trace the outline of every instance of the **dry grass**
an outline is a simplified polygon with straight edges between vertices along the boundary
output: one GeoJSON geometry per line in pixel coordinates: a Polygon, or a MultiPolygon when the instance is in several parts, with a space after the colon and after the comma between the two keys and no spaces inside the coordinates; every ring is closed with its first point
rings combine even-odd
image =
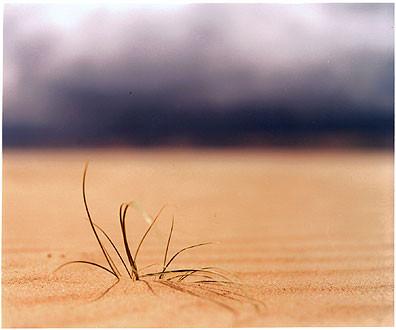
{"type": "Polygon", "coordinates": [[[109,235],[97,224],[93,220],[88,205],[86,191],[86,182],[88,163],[84,166],[82,185],[82,193],[85,209],[90,226],[107,264],[103,265],[91,261],[81,260],[76,260],[64,263],[54,270],[56,272],[65,266],[73,264],[83,264],[92,266],[111,274],[116,280],[113,284],[93,300],[102,298],[119,283],[120,279],[125,277],[131,280],[132,285],[134,281],[141,281],[145,283],[150,291],[155,294],[152,284],[164,285],[178,291],[208,300],[236,314],[236,309],[232,308],[226,301],[234,301],[242,303],[249,303],[259,312],[261,306],[265,306],[262,302],[254,299],[244,294],[240,283],[236,283],[230,277],[225,275],[225,271],[217,267],[177,268],[171,270],[171,265],[183,252],[210,244],[212,242],[207,242],[190,245],[179,250],[168,258],[175,221],[173,217],[164,253],[161,270],[145,273],[141,271],[156,264],[149,265],[140,268],[137,263],[138,255],[145,240],[155,224],[159,219],[164,206],[159,211],[153,219],[133,201],[128,203],[122,202],[119,208],[119,222],[126,259],[109,235]],[[142,212],[149,225],[139,241],[135,253],[131,252],[131,245],[128,239],[126,221],[129,208],[135,208],[142,212]],[[109,246],[113,249],[123,267],[119,267],[109,252],[103,241],[108,241],[109,246]],[[226,302],[215,299],[220,298],[226,302]]]}

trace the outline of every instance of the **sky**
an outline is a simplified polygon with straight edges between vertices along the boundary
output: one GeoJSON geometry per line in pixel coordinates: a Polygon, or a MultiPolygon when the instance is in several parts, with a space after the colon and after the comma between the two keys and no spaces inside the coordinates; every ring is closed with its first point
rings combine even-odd
{"type": "Polygon", "coordinates": [[[141,5],[124,4],[77,4],[6,4],[4,15],[4,45],[3,124],[5,146],[58,144],[63,145],[106,144],[156,144],[186,141],[210,144],[220,141],[231,144],[243,141],[248,142],[283,141],[286,136],[316,135],[325,132],[384,135],[388,139],[393,130],[394,88],[394,23],[393,4],[174,4],[141,5]]]}

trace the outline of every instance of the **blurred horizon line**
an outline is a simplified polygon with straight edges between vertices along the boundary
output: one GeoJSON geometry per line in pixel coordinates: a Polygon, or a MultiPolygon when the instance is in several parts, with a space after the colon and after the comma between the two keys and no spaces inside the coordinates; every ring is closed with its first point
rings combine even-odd
{"type": "Polygon", "coordinates": [[[54,128],[50,126],[25,124],[3,124],[3,148],[90,147],[115,147],[119,146],[144,147],[226,148],[250,146],[263,148],[274,147],[306,148],[321,147],[394,148],[394,113],[379,113],[371,112],[357,116],[345,113],[331,114],[314,118],[299,116],[292,117],[289,115],[281,116],[275,112],[271,113],[260,112],[260,110],[249,109],[245,111],[237,111],[226,114],[214,112],[173,114],[156,112],[142,116],[137,113],[132,113],[110,124],[105,120],[99,120],[100,125],[90,125],[92,118],[85,121],[81,121],[75,126],[65,123],[54,128]]]}

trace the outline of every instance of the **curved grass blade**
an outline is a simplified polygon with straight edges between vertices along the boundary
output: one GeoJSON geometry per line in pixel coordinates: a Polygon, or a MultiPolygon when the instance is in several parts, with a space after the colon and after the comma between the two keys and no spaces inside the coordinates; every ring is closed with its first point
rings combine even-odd
{"type": "Polygon", "coordinates": [[[180,281],[178,282],[182,281],[189,276],[194,276],[193,274],[197,272],[196,270],[192,271],[191,271],[181,276],[180,277],[178,281],[180,281]]]}
{"type": "Polygon", "coordinates": [[[115,283],[114,283],[108,288],[99,296],[91,301],[92,302],[94,302],[102,298],[114,287],[120,282],[120,279],[118,278],[115,283]]]}
{"type": "Polygon", "coordinates": [[[198,247],[210,244],[213,244],[210,242],[205,242],[207,243],[202,243],[189,246],[182,249],[175,253],[165,266],[163,270],[163,272],[166,271],[166,270],[175,258],[181,253],[187,250],[198,247]]]}
{"type": "Polygon", "coordinates": [[[128,248],[128,252],[129,254],[128,258],[130,257],[131,260],[130,261],[134,275],[135,275],[136,280],[139,280],[139,277],[137,268],[136,263],[134,259],[130,250],[127,238],[126,229],[126,218],[127,210],[128,210],[130,206],[135,204],[135,202],[131,202],[127,204],[126,204],[124,209],[123,216],[123,224],[124,228],[123,228],[125,235],[126,243],[128,248]]]}
{"type": "Polygon", "coordinates": [[[150,264],[141,268],[140,269],[141,272],[143,270],[149,268],[153,266],[159,266],[159,264],[155,263],[151,264],[150,264]]]}
{"type": "Polygon", "coordinates": [[[132,256],[127,238],[125,221],[126,217],[126,214],[128,209],[133,202],[127,204],[123,203],[121,204],[119,212],[120,218],[121,229],[123,237],[125,250],[131,267],[131,270],[136,280],[140,279],[137,271],[137,268],[132,256]]]}
{"type": "Polygon", "coordinates": [[[187,278],[187,277],[192,276],[200,276],[200,277],[212,279],[212,277],[204,275],[198,275],[200,274],[195,275],[193,275],[199,271],[200,270],[193,270],[195,271],[191,271],[183,275],[175,276],[176,277],[180,277],[178,281],[180,282],[187,278]]]}
{"type": "Polygon", "coordinates": [[[87,202],[85,184],[86,186],[86,178],[88,167],[88,162],[86,162],[84,167],[83,178],[82,187],[83,199],[86,212],[92,229],[100,247],[106,259],[106,260],[114,274],[118,279],[118,276],[113,268],[108,256],[105,251],[104,247],[97,233],[90,214],[87,202]]]}
{"type": "Polygon", "coordinates": [[[181,269],[171,270],[163,272],[158,272],[148,273],[141,275],[141,277],[145,277],[156,276],[162,274],[171,274],[175,273],[176,274],[180,273],[184,273],[192,271],[199,272],[207,274],[212,274],[227,280],[227,281],[231,281],[228,283],[233,283],[230,279],[223,275],[216,272],[209,270],[213,268],[209,267],[205,267],[203,268],[199,268],[195,269],[191,268],[185,269],[181,269]]]}
{"type": "MultiPolygon", "coordinates": [[[[181,274],[182,275],[177,275],[166,279],[167,281],[171,281],[175,279],[179,279],[178,280],[177,282],[181,282],[186,276],[186,274],[181,274]]],[[[186,273],[188,274],[188,276],[203,278],[210,279],[214,280],[212,276],[204,275],[195,274],[197,275],[192,274],[195,272],[186,273]]]]}
{"type": "Polygon", "coordinates": [[[107,234],[100,226],[95,223],[94,222],[94,226],[101,231],[101,233],[105,236],[112,246],[116,252],[123,265],[127,272],[130,278],[132,278],[132,277],[119,251],[111,239],[107,234]]]}
{"type": "MultiPolygon", "coordinates": [[[[100,226],[93,222],[94,226],[105,236],[112,246],[116,252],[121,261],[125,267],[127,271],[129,276],[131,277],[128,269],[125,264],[123,259],[115,245],[111,239],[107,234],[100,226]]],[[[107,255],[113,266],[113,268],[117,273],[120,277],[121,275],[121,274],[117,267],[115,263],[112,259],[108,251],[104,248],[105,251],[107,255]]],[[[90,220],[88,219],[86,218],[86,220],[90,220]]]]}
{"type": "Polygon", "coordinates": [[[220,267],[214,266],[212,266],[211,269],[219,271],[219,273],[223,273],[232,277],[237,278],[235,279],[240,279],[236,274],[225,269],[220,267]]]}
{"type": "Polygon", "coordinates": [[[119,208],[119,218],[122,235],[124,244],[125,251],[127,255],[129,263],[131,268],[131,272],[135,275],[133,271],[133,267],[131,262],[131,258],[130,251],[128,243],[124,229],[124,220],[123,215],[124,207],[126,207],[127,203],[121,203],[120,207],[119,208]]]}
{"type": "Polygon", "coordinates": [[[208,268],[203,268],[196,271],[195,273],[199,273],[198,272],[207,274],[211,274],[226,280],[230,282],[228,283],[234,283],[233,281],[226,276],[224,275],[209,269],[213,269],[210,267],[206,267],[208,268]]]}
{"type": "Polygon", "coordinates": [[[156,276],[162,274],[162,273],[167,274],[179,273],[183,272],[183,273],[191,271],[196,269],[177,269],[175,270],[171,270],[163,272],[163,271],[148,273],[141,275],[141,277],[145,277],[156,276]]]}
{"type": "Polygon", "coordinates": [[[121,275],[120,271],[119,271],[110,255],[105,247],[104,246],[104,250],[111,263],[112,267],[112,268],[117,276],[119,278],[121,275]]]}
{"type": "Polygon", "coordinates": [[[159,217],[161,213],[165,207],[165,204],[159,211],[154,219],[151,223],[150,225],[142,237],[137,247],[134,257],[134,258],[135,263],[138,255],[138,253],[143,242],[148,234],[159,217]]]}
{"type": "Polygon", "coordinates": [[[96,263],[87,261],[77,260],[78,261],[73,261],[67,262],[61,265],[54,270],[54,272],[56,272],[62,268],[67,265],[78,263],[88,264],[94,266],[95,266],[108,272],[114,276],[118,278],[116,274],[112,271],[107,268],[96,263]]]}
{"type": "MultiPolygon", "coordinates": [[[[171,238],[173,232],[174,224],[174,218],[173,216],[172,223],[170,231],[167,242],[165,253],[164,255],[163,266],[162,272],[164,272],[166,269],[166,264],[167,256],[170,244],[171,238]]],[[[160,280],[163,276],[163,274],[160,274],[159,277],[160,280]]]]}
{"type": "Polygon", "coordinates": [[[149,289],[152,293],[153,295],[157,295],[148,281],[140,279],[142,280],[139,280],[146,284],[149,289]]]}

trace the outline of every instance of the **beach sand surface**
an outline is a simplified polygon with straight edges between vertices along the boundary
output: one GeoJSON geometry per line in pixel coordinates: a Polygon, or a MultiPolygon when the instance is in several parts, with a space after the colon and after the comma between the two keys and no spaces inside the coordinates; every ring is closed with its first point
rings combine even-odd
{"type": "MultiPolygon", "coordinates": [[[[2,322],[4,327],[251,327],[274,326],[393,326],[393,156],[391,152],[368,150],[339,151],[235,150],[174,150],[86,149],[76,150],[5,151],[3,157],[2,322]],[[107,265],[86,218],[81,190],[83,167],[86,160],[90,161],[87,177],[87,199],[92,217],[113,239],[124,255],[117,211],[121,203],[136,200],[152,217],[166,204],[158,222],[148,236],[136,261],[143,274],[160,270],[173,215],[175,220],[169,255],[186,246],[206,242],[213,244],[182,252],[170,268],[218,267],[233,283],[196,283],[160,281],[155,277],[145,277],[146,281],[133,281],[125,277],[101,298],[96,299],[115,282],[116,278],[104,270],[85,264],[73,264],[53,272],[60,264],[75,260],[85,260],[107,265]]],[[[127,216],[128,237],[133,251],[148,225],[137,209],[131,209],[127,216]]]]}

